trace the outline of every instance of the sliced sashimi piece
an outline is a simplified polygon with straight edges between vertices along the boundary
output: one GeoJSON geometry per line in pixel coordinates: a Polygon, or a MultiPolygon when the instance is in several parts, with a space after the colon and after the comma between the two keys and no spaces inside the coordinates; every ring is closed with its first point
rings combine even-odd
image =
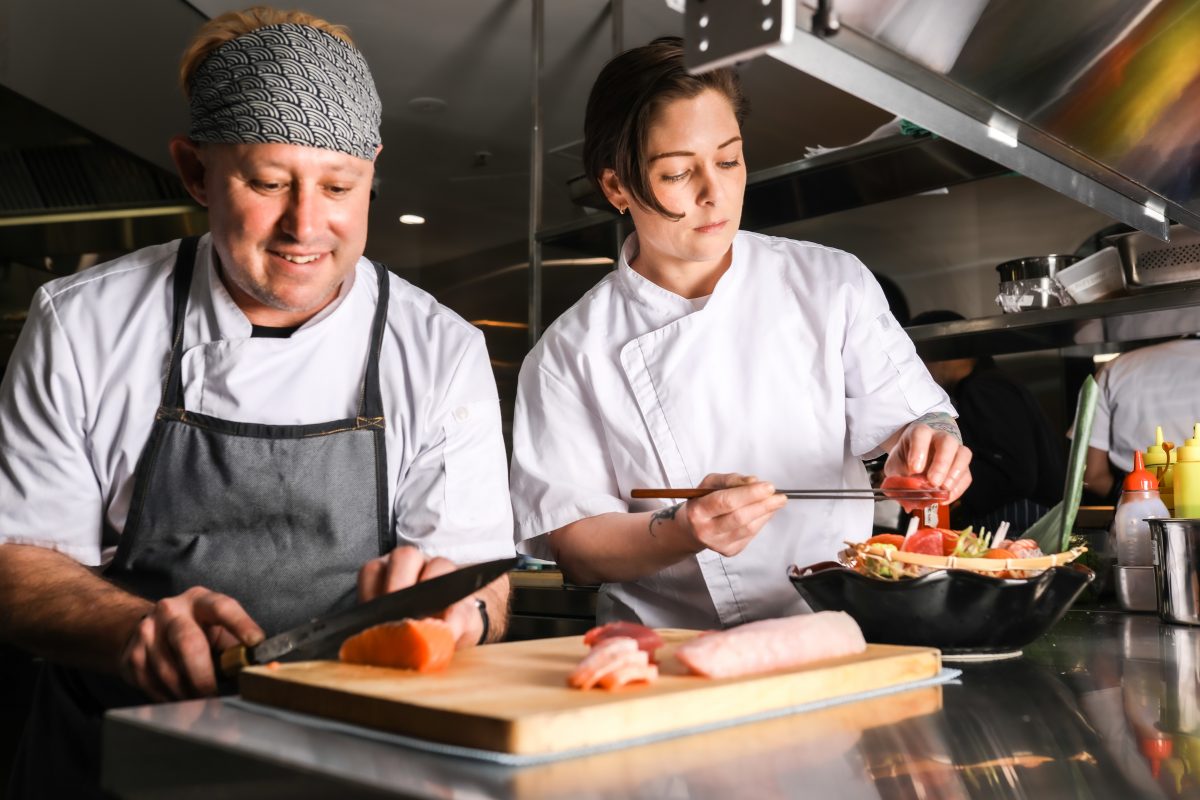
{"type": "Polygon", "coordinates": [[[907,513],[915,513],[936,503],[938,498],[948,499],[948,495],[944,490],[929,483],[925,478],[918,476],[901,476],[894,475],[884,478],[880,486],[885,496],[897,499],[903,510],[907,513]],[[915,492],[928,492],[928,499],[913,499],[915,492]]]}
{"type": "Polygon", "coordinates": [[[639,648],[648,653],[653,660],[655,652],[663,643],[661,636],[653,629],[637,623],[618,621],[595,627],[588,631],[584,636],[584,644],[591,646],[608,639],[616,637],[626,637],[634,639],[638,644],[639,648]]]}
{"type": "Polygon", "coordinates": [[[932,528],[920,528],[906,538],[899,549],[908,552],[924,553],[932,555],[943,555],[944,549],[943,535],[940,529],[932,528]]]}
{"type": "Polygon", "coordinates": [[[650,683],[658,679],[659,670],[655,664],[631,664],[609,672],[600,678],[597,685],[606,690],[612,690],[633,683],[650,683]]]}
{"type": "Polygon", "coordinates": [[[817,661],[859,653],[866,649],[866,643],[858,624],[845,612],[826,611],[810,614],[754,622],[696,638],[680,646],[674,655],[693,673],[712,678],[722,678],[753,674],[800,666],[817,661]]]}
{"type": "Polygon", "coordinates": [[[1019,540],[1004,542],[1003,547],[1013,553],[1013,558],[1032,558],[1041,557],[1045,555],[1041,550],[1037,542],[1031,539],[1017,539],[1019,540]]]}
{"type": "Polygon", "coordinates": [[[630,681],[641,675],[645,675],[650,665],[648,655],[643,651],[635,650],[631,652],[622,652],[613,656],[602,664],[597,665],[586,671],[581,671],[573,685],[577,688],[585,690],[598,686],[613,687],[630,681]]]}
{"type": "Polygon", "coordinates": [[[451,662],[455,649],[455,636],[452,628],[443,620],[431,618],[418,620],[408,619],[376,625],[346,639],[339,650],[339,659],[344,662],[430,672],[443,669],[451,662]]]}
{"type": "Polygon", "coordinates": [[[645,665],[649,663],[648,654],[640,650],[635,640],[627,637],[617,637],[604,640],[596,645],[583,659],[568,677],[568,684],[576,688],[589,689],[608,673],[627,666],[639,664],[645,665]]]}

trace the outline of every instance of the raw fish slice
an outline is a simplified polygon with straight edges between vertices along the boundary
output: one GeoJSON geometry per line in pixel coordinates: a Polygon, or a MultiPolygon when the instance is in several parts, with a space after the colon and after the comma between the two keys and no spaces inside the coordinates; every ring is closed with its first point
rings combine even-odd
{"type": "Polygon", "coordinates": [[[693,639],[676,649],[676,657],[694,673],[711,678],[721,678],[753,674],[794,667],[817,661],[863,652],[867,646],[858,624],[844,612],[828,611],[751,623],[693,639]]]}
{"type": "Polygon", "coordinates": [[[604,674],[630,662],[630,660],[640,658],[643,663],[648,663],[648,656],[638,648],[635,640],[624,637],[605,640],[593,648],[576,667],[568,678],[569,685],[583,689],[591,688],[604,674]]]}
{"type": "Polygon", "coordinates": [[[1013,553],[1014,558],[1029,558],[1040,557],[1044,555],[1037,543],[1031,539],[1021,539],[1004,543],[1003,547],[1013,553]]]}
{"type": "Polygon", "coordinates": [[[885,477],[880,486],[885,496],[896,498],[904,511],[911,514],[916,513],[936,503],[933,497],[944,495],[948,500],[948,495],[945,490],[934,486],[921,476],[892,476],[885,477]],[[905,497],[904,493],[911,493],[915,490],[929,492],[930,499],[918,500],[905,497]]]}
{"type": "Polygon", "coordinates": [[[595,646],[572,672],[568,678],[569,685],[583,689],[591,688],[604,675],[613,670],[638,661],[643,664],[648,663],[648,655],[639,649],[635,640],[625,637],[618,637],[605,640],[595,646]]]}
{"type": "Polygon", "coordinates": [[[591,629],[584,636],[584,644],[591,646],[610,638],[619,637],[628,637],[636,640],[640,648],[653,658],[656,650],[664,644],[662,638],[655,630],[636,623],[620,621],[605,624],[591,629]]]}
{"type": "Polygon", "coordinates": [[[408,619],[376,625],[346,639],[339,651],[339,660],[346,662],[429,672],[444,669],[450,662],[455,651],[455,636],[450,626],[443,620],[431,618],[418,620],[408,619]]]}
{"type": "Polygon", "coordinates": [[[649,666],[649,657],[644,651],[636,650],[632,652],[622,652],[612,657],[581,676],[577,688],[586,690],[598,685],[611,676],[632,670],[640,671],[649,666]]]}
{"type": "Polygon", "coordinates": [[[603,689],[612,690],[628,684],[641,682],[650,683],[658,679],[658,667],[653,664],[631,664],[609,672],[599,679],[598,685],[603,689]]]}

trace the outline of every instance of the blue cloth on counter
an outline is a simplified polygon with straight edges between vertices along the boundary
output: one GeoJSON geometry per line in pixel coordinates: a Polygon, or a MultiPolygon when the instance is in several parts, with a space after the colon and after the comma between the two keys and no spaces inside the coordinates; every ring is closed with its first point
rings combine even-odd
{"type": "Polygon", "coordinates": [[[943,667],[936,676],[917,681],[808,703],[699,726],[553,753],[522,755],[440,743],[383,731],[249,702],[239,697],[223,698],[221,702],[237,709],[266,715],[298,725],[353,735],[421,751],[517,767],[535,765],[622,749],[689,735],[821,709],[921,688],[953,682],[962,674],[960,670],[943,667]]]}

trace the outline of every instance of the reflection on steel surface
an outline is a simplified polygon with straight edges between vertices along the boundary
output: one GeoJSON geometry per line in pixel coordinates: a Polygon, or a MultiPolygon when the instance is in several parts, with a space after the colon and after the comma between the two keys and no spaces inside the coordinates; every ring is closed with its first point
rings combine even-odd
{"type": "Polygon", "coordinates": [[[1097,161],[1107,164],[1176,203],[1200,211],[1200,47],[1200,5],[1182,0],[1107,1],[1087,0],[965,0],[961,2],[918,2],[914,0],[844,0],[837,5],[844,24],[883,43],[1097,161]]]}

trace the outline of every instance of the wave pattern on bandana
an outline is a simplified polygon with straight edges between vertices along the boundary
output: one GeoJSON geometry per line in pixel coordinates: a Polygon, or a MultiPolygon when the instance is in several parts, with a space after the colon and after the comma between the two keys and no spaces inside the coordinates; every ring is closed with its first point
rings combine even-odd
{"type": "Polygon", "coordinates": [[[194,74],[191,83],[191,140],[198,142],[229,143],[280,143],[325,148],[371,161],[380,142],[381,103],[364,56],[339,38],[310,26],[286,23],[260,28],[221,45],[204,60],[194,74]]]}

